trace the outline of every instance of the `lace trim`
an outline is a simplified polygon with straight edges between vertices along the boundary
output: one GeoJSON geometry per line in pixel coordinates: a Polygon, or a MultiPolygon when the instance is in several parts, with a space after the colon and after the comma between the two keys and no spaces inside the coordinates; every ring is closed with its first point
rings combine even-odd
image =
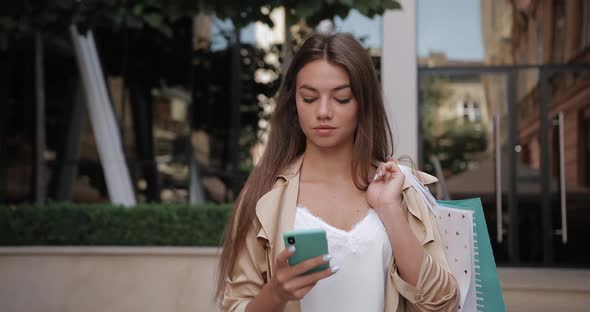
{"type": "Polygon", "coordinates": [[[350,230],[346,230],[333,226],[320,217],[314,214],[306,207],[302,205],[298,204],[296,208],[307,214],[311,217],[325,226],[338,232],[349,235],[356,231],[359,226],[363,224],[366,220],[368,220],[370,216],[370,215],[375,212],[371,209],[369,209],[369,210],[365,216],[354,224],[350,230]]]}
{"type": "Polygon", "coordinates": [[[336,252],[343,255],[351,253],[355,254],[363,252],[365,248],[370,242],[377,241],[383,241],[388,243],[386,231],[380,219],[375,212],[370,210],[368,214],[362,219],[356,223],[350,231],[346,231],[336,227],[332,226],[319,217],[314,215],[309,209],[297,204],[297,209],[296,226],[299,228],[322,228],[326,230],[327,236],[329,243],[330,252],[336,252]]]}

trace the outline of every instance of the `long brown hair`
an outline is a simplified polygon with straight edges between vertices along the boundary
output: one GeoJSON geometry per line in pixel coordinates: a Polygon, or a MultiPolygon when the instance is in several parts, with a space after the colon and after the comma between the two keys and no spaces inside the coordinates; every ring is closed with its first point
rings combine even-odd
{"type": "Polygon", "coordinates": [[[352,169],[356,187],[365,191],[368,185],[369,164],[374,160],[383,160],[394,151],[391,132],[384,107],[381,89],[373,64],[367,52],[357,40],[349,34],[339,33],[330,34],[316,33],[307,38],[295,54],[278,91],[276,109],[271,118],[271,128],[266,148],[258,164],[252,171],[236,202],[232,216],[227,226],[220,263],[216,296],[219,300],[225,289],[225,279],[232,271],[240,251],[244,246],[246,234],[251,228],[255,215],[255,207],[258,199],[271,189],[281,169],[285,167],[305,151],[306,138],[299,124],[295,101],[295,94],[297,74],[305,65],[316,60],[323,59],[347,69],[352,92],[359,106],[358,113],[358,124],[354,140],[352,169]]]}

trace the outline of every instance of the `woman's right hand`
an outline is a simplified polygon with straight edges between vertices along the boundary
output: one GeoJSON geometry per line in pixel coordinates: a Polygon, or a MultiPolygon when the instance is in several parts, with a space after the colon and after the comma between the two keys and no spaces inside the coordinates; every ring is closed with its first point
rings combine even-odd
{"type": "Polygon", "coordinates": [[[269,283],[271,288],[274,299],[277,304],[285,303],[292,300],[301,300],[316,284],[320,280],[328,277],[336,273],[340,267],[337,266],[328,268],[311,274],[304,275],[302,274],[325,263],[329,263],[330,259],[329,255],[320,256],[306,260],[294,266],[290,266],[288,262],[289,257],[295,252],[295,246],[290,246],[277,255],[275,263],[275,272],[269,283]]]}

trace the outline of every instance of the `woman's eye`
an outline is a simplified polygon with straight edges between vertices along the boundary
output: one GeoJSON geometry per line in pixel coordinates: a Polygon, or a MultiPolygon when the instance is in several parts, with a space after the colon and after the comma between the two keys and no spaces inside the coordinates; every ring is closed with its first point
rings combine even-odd
{"type": "Polygon", "coordinates": [[[352,98],[342,99],[335,98],[337,99],[335,99],[338,103],[342,104],[346,104],[350,102],[352,98]]]}
{"type": "Polygon", "coordinates": [[[303,101],[306,103],[311,103],[315,101],[317,99],[315,98],[307,98],[303,97],[303,101]]]}

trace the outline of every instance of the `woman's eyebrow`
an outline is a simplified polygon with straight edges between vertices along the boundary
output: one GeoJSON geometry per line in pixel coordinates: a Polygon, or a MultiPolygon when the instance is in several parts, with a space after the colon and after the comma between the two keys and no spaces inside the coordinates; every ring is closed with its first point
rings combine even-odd
{"type": "Polygon", "coordinates": [[[304,84],[305,85],[302,85],[298,88],[302,89],[306,89],[312,91],[317,92],[318,90],[308,85],[304,84]]]}
{"type": "MultiPolygon", "coordinates": [[[[317,92],[318,90],[308,85],[304,84],[299,87],[301,89],[306,89],[312,91],[317,92]]],[[[350,88],[350,85],[346,84],[345,85],[341,85],[336,87],[331,90],[335,91],[341,90],[343,89],[350,88]]]]}
{"type": "Polygon", "coordinates": [[[346,84],[347,85],[343,85],[333,88],[333,91],[336,91],[348,88],[350,88],[350,85],[346,84]]]}

